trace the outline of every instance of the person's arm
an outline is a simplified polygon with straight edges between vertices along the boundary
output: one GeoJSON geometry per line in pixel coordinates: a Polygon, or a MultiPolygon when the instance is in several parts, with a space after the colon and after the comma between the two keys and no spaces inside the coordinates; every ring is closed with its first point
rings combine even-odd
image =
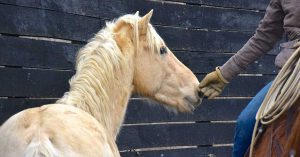
{"type": "Polygon", "coordinates": [[[258,58],[272,49],[276,43],[281,37],[284,31],[283,26],[283,22],[285,14],[282,9],[280,0],[272,0],[266,10],[265,16],[261,21],[253,37],[251,37],[245,45],[233,56],[222,66],[214,71],[206,75],[204,79],[199,83],[199,89],[204,95],[210,99],[221,94],[226,85],[243,70],[251,63],[258,59],[258,58]]]}
{"type": "Polygon", "coordinates": [[[243,47],[222,66],[220,68],[222,75],[229,81],[231,80],[243,70],[246,69],[247,65],[248,65],[256,60],[261,56],[271,50],[279,39],[281,38],[284,31],[283,26],[283,22],[285,14],[282,9],[280,0],[272,0],[266,10],[265,16],[261,21],[258,28],[256,29],[256,33],[248,41],[243,47]]]}

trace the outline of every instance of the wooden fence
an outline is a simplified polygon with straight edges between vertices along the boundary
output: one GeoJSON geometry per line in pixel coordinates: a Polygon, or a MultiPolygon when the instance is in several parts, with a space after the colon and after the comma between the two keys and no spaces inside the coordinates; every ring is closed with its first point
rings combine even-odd
{"type": "MultiPolygon", "coordinates": [[[[251,37],[260,20],[263,16],[268,0],[183,0],[157,1],[135,0],[91,0],[87,1],[75,0],[0,0],[0,122],[2,123],[13,114],[26,108],[39,106],[43,104],[53,102],[68,90],[68,81],[74,73],[74,58],[77,50],[81,47],[98,31],[103,27],[106,20],[110,20],[124,14],[134,13],[138,10],[142,16],[151,9],[155,9],[152,22],[159,33],[180,60],[191,69],[200,79],[217,66],[221,65],[251,37]]],[[[174,114],[157,105],[149,105],[141,98],[131,98],[124,126],[118,138],[119,148],[123,157],[133,157],[137,156],[146,157],[188,157],[211,156],[229,157],[231,153],[235,122],[237,116],[243,108],[256,93],[261,88],[269,81],[273,79],[277,71],[273,65],[274,56],[271,52],[252,65],[228,86],[220,98],[212,100],[205,100],[201,107],[196,110],[194,114],[174,114]]]]}

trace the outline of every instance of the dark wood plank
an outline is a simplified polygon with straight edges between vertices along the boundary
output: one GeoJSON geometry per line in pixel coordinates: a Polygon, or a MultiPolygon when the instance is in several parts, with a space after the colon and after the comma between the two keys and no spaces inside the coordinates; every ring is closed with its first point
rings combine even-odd
{"type": "MultiPolygon", "coordinates": [[[[0,14],[4,16],[0,20],[0,33],[14,34],[34,36],[41,36],[65,39],[70,40],[86,41],[103,26],[103,21],[95,18],[59,13],[51,11],[36,9],[4,5],[0,5],[0,14]]],[[[190,30],[178,28],[166,27],[162,27],[156,26],[157,30],[173,50],[192,50],[212,52],[234,52],[240,49],[243,45],[250,37],[253,33],[229,32],[221,32],[198,30],[190,30]]]]}
{"type": "Polygon", "coordinates": [[[41,36],[58,38],[74,40],[82,41],[86,41],[94,35],[103,25],[103,21],[99,19],[81,16],[69,14],[60,13],[52,11],[37,9],[20,7],[0,4],[0,16],[1,14],[0,23],[0,33],[15,34],[34,36],[41,36]]]}
{"type": "Polygon", "coordinates": [[[185,2],[192,5],[195,4],[202,5],[215,6],[222,7],[226,7],[240,9],[250,9],[261,10],[265,10],[270,1],[271,0],[212,0],[214,1],[210,0],[173,0],[171,1],[185,2]]]}
{"type": "Polygon", "coordinates": [[[73,74],[73,72],[67,71],[44,70],[30,69],[8,68],[0,68],[0,87],[1,87],[0,91],[0,95],[6,97],[6,96],[11,97],[51,97],[62,97],[63,93],[67,91],[69,87],[68,81],[73,74]]]}
{"type": "Polygon", "coordinates": [[[205,7],[198,5],[184,5],[176,3],[169,3],[165,1],[150,1],[138,0],[140,1],[133,0],[115,1],[107,0],[102,1],[104,4],[100,6],[100,15],[105,17],[114,18],[124,14],[130,13],[134,13],[136,10],[140,11],[140,15],[144,15],[152,9],[154,10],[152,21],[154,24],[171,26],[193,28],[203,28],[221,30],[229,30],[250,31],[254,31],[258,25],[259,21],[263,16],[263,13],[244,10],[229,9],[209,7],[205,7]],[[240,17],[247,17],[247,21],[245,19],[240,17]]]}
{"type": "Polygon", "coordinates": [[[169,3],[164,1],[126,0],[119,1],[103,0],[100,1],[94,0],[88,2],[80,1],[46,1],[46,2],[39,0],[34,1],[30,0],[19,0],[13,1],[1,0],[2,3],[30,7],[46,9],[74,14],[85,15],[108,19],[112,19],[128,13],[133,13],[139,10],[142,16],[143,15],[153,8],[154,10],[154,15],[151,21],[155,24],[181,27],[196,28],[203,28],[223,30],[234,30],[253,31],[257,26],[259,21],[262,17],[262,13],[258,12],[243,10],[229,9],[209,7],[203,7],[199,5],[183,5],[176,3],[169,3]],[[246,21],[240,17],[247,17],[246,21]]]}
{"type": "Polygon", "coordinates": [[[148,102],[143,99],[135,99],[130,101],[127,111],[126,117],[124,123],[128,124],[141,123],[165,122],[176,122],[199,121],[229,121],[236,120],[237,117],[242,110],[248,103],[251,99],[223,99],[207,100],[203,100],[203,103],[192,113],[178,113],[170,112],[166,109],[164,105],[160,105],[154,102],[148,102]]]}
{"type": "Polygon", "coordinates": [[[27,7],[38,8],[56,11],[59,12],[63,12],[88,16],[92,16],[97,17],[99,13],[99,4],[103,0],[90,0],[86,1],[76,0],[59,1],[53,0],[0,0],[0,3],[7,4],[22,6],[27,7]]]}
{"type": "MultiPolygon", "coordinates": [[[[222,96],[237,96],[244,97],[255,96],[258,91],[260,90],[271,81],[274,80],[275,76],[276,75],[267,75],[265,76],[243,76],[237,77],[231,81],[231,83],[226,87],[221,95],[222,96]]],[[[203,74],[202,76],[198,77],[199,80],[203,80],[201,79],[204,78],[203,74]]]]}
{"type": "Polygon", "coordinates": [[[169,124],[147,125],[123,126],[117,140],[118,145],[120,150],[128,150],[140,148],[161,147],[170,146],[190,146],[218,144],[231,143],[233,140],[234,129],[235,123],[193,123],[189,124],[169,124]]]}
{"type": "Polygon", "coordinates": [[[123,157],[227,157],[231,156],[232,148],[233,147],[227,146],[221,146],[219,147],[201,147],[197,148],[177,149],[162,150],[152,151],[134,151],[134,150],[131,152],[122,152],[121,155],[123,157]]]}
{"type": "MultiPolygon", "coordinates": [[[[208,100],[204,100],[202,104],[191,114],[190,112],[189,114],[169,112],[164,106],[156,103],[150,103],[145,99],[130,99],[124,123],[126,124],[143,123],[168,122],[179,122],[202,121],[230,121],[235,120],[241,111],[249,101],[251,99],[224,99],[208,100]]],[[[19,98],[0,98],[0,125],[9,117],[16,113],[28,108],[37,107],[46,104],[53,103],[58,99],[41,99],[19,98]]]]}
{"type": "Polygon", "coordinates": [[[188,50],[195,51],[218,52],[235,52],[239,50],[243,45],[251,37],[251,33],[231,32],[216,32],[212,31],[194,30],[190,30],[177,28],[161,27],[156,27],[156,29],[161,36],[166,42],[169,47],[174,50],[188,50]]]}
{"type": "MultiPolygon", "coordinates": [[[[63,93],[67,91],[69,87],[68,81],[74,73],[73,71],[59,71],[53,70],[31,69],[5,68],[0,68],[0,76],[6,76],[4,77],[0,77],[0,96],[15,97],[29,97],[40,98],[38,97],[56,98],[61,97],[63,93]]],[[[238,77],[232,81],[224,91],[222,96],[243,96],[247,97],[249,96],[253,96],[266,84],[274,78],[274,75],[268,75],[266,76],[244,76],[238,77]]],[[[204,77],[203,73],[202,75],[197,75],[198,79],[200,80],[204,77]]]]}
{"type": "Polygon", "coordinates": [[[37,40],[28,39],[20,38],[5,36],[0,36],[0,42],[2,45],[0,48],[0,65],[10,66],[25,67],[43,68],[58,69],[66,69],[73,70],[74,68],[75,56],[78,50],[82,45],[53,42],[37,40]]]}
{"type": "MultiPolygon", "coordinates": [[[[74,66],[75,58],[77,51],[82,45],[54,42],[37,40],[28,39],[6,36],[0,36],[0,42],[4,45],[0,47],[0,65],[10,66],[25,67],[45,68],[54,69],[63,69],[74,70],[74,66]]],[[[178,58],[182,62],[195,73],[207,73],[213,70],[217,66],[224,64],[229,58],[232,54],[196,52],[182,51],[173,51],[178,58]]],[[[267,55],[250,66],[244,73],[276,74],[277,70],[273,64],[275,57],[274,55],[267,55]]]]}
{"type": "MultiPolygon", "coordinates": [[[[233,54],[219,53],[209,53],[199,52],[179,51],[175,51],[174,53],[180,61],[193,71],[195,73],[206,73],[210,72],[215,69],[216,66],[220,66],[224,64],[232,55],[233,54]]],[[[275,66],[274,63],[276,55],[269,54],[264,56],[263,57],[252,64],[250,64],[246,70],[241,73],[262,74],[277,74],[278,70],[275,66]]]]}

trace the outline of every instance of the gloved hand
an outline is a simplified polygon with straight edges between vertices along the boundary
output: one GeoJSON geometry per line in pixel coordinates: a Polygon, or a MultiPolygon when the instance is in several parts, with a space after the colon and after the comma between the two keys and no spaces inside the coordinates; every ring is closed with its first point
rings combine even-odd
{"type": "Polygon", "coordinates": [[[211,99],[221,94],[226,85],[229,83],[222,75],[219,69],[219,67],[217,67],[216,70],[206,75],[204,79],[200,82],[199,86],[199,90],[209,99],[211,99]]]}
{"type": "Polygon", "coordinates": [[[293,48],[298,49],[296,48],[300,47],[300,41],[296,42],[293,46],[293,48]]]}

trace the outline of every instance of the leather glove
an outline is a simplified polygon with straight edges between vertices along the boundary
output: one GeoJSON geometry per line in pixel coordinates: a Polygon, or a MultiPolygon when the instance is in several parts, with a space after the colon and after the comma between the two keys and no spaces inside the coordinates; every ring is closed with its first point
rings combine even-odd
{"type": "Polygon", "coordinates": [[[206,75],[204,79],[200,82],[199,86],[199,90],[209,99],[211,99],[215,97],[220,95],[225,87],[229,82],[223,77],[220,71],[219,67],[216,67],[216,70],[206,75]]]}

